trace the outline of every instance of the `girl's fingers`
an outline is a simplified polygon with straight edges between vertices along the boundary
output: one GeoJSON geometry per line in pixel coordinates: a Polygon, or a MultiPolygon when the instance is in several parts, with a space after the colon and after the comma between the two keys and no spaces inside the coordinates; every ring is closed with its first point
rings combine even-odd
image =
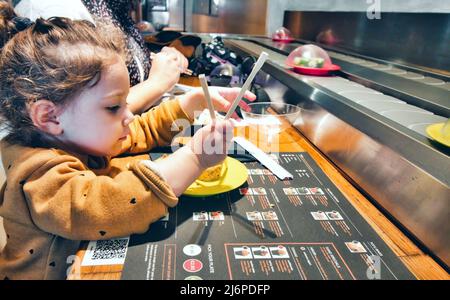
{"type": "MultiPolygon", "coordinates": [[[[217,98],[214,102],[215,109],[222,112],[228,112],[228,111],[231,107],[231,103],[224,99],[217,98]]],[[[244,102],[242,100],[239,105],[241,108],[242,109],[246,111],[250,111],[250,107],[244,102]]],[[[239,120],[240,119],[236,112],[237,111],[233,112],[232,117],[237,120],[239,120]]]]}
{"type": "Polygon", "coordinates": [[[239,107],[244,110],[248,112],[252,111],[251,110],[251,109],[247,103],[243,101],[242,100],[239,104],[239,107]]]}
{"type": "Polygon", "coordinates": [[[218,94],[214,95],[212,95],[213,100],[215,108],[215,109],[223,112],[228,111],[228,110],[231,106],[231,103],[226,99],[220,95],[218,94]]]}
{"type": "MultiPolygon", "coordinates": [[[[230,101],[233,101],[239,93],[241,90],[241,88],[236,87],[234,88],[223,88],[220,90],[218,91],[222,94],[223,93],[226,98],[230,98],[230,101]]],[[[244,98],[245,98],[250,101],[254,101],[256,99],[256,95],[255,94],[248,90],[244,93],[243,99],[244,98]]]]}
{"type": "Polygon", "coordinates": [[[235,111],[231,116],[233,118],[237,120],[240,120],[241,119],[237,114],[235,111]]]}
{"type": "Polygon", "coordinates": [[[246,91],[243,97],[244,98],[245,98],[251,102],[255,101],[256,99],[256,95],[253,93],[249,91],[246,91]]]}
{"type": "MultiPolygon", "coordinates": [[[[216,91],[210,94],[214,104],[215,110],[223,112],[228,112],[234,100],[238,94],[240,90],[239,88],[221,88],[214,90],[216,91]]],[[[245,91],[244,98],[251,102],[256,100],[256,95],[249,91],[245,91]]],[[[250,111],[251,109],[245,101],[240,101],[239,106],[245,111],[250,111]]],[[[232,117],[238,120],[240,119],[235,112],[232,115],[232,117]]]]}

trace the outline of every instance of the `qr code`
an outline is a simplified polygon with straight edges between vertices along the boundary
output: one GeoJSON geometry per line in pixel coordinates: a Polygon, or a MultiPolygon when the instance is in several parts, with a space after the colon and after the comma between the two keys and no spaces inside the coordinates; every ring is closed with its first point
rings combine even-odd
{"type": "Polygon", "coordinates": [[[129,237],[122,237],[122,238],[107,240],[90,241],[85,254],[81,266],[107,265],[123,264],[125,260],[127,252],[129,240],[129,237]]]}
{"type": "Polygon", "coordinates": [[[125,259],[126,255],[128,243],[128,239],[116,239],[114,240],[102,240],[96,242],[96,246],[93,251],[92,260],[105,259],[125,259]]]}

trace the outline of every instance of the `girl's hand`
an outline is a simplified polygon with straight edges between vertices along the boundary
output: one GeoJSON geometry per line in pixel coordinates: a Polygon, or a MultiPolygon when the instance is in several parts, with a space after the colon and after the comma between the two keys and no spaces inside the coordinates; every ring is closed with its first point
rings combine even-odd
{"type": "Polygon", "coordinates": [[[167,158],[155,161],[159,173],[171,187],[175,195],[179,196],[195,181],[206,168],[216,165],[223,161],[226,157],[228,149],[231,144],[233,135],[233,123],[229,120],[220,120],[206,126],[198,130],[186,146],[181,147],[167,158]]]}
{"type": "Polygon", "coordinates": [[[221,162],[226,158],[229,146],[231,145],[233,136],[233,123],[229,120],[218,120],[198,130],[187,145],[196,156],[200,166],[203,169],[216,165],[221,162]]]}
{"type": "MultiPolygon", "coordinates": [[[[230,108],[234,100],[240,91],[239,87],[232,88],[220,87],[209,87],[209,91],[215,110],[222,112],[227,112],[230,108]]],[[[195,111],[203,111],[207,106],[206,100],[203,92],[201,88],[197,88],[183,96],[180,100],[180,103],[184,111],[189,114],[192,119],[195,115],[195,111]]],[[[246,91],[243,97],[252,102],[252,101],[256,100],[256,96],[250,91],[246,91]]],[[[239,105],[243,110],[247,111],[251,110],[245,102],[241,100],[239,105]]],[[[232,115],[233,118],[238,119],[238,115],[235,111],[232,115]]]]}

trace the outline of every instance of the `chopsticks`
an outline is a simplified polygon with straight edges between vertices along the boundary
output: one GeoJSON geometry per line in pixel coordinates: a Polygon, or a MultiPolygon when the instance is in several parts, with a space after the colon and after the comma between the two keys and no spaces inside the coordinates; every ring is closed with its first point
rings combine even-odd
{"type": "MultiPolygon", "coordinates": [[[[235,110],[245,93],[248,89],[251,83],[258,72],[261,69],[268,57],[268,55],[266,52],[262,52],[259,57],[255,65],[247,79],[241,89],[239,93],[233,102],[224,119],[228,120],[235,110]]],[[[214,108],[209,92],[208,85],[205,74],[200,74],[198,77],[206,99],[210,116],[213,121],[216,119],[214,108]]]]}
{"type": "MultiPolygon", "coordinates": [[[[189,69],[182,70],[182,68],[180,68],[182,73],[183,73],[190,76],[193,74],[193,71],[189,69]]],[[[157,53],[151,52],[150,51],[150,56],[152,60],[153,60],[156,54],[157,53]]]]}
{"type": "Polygon", "coordinates": [[[205,75],[206,74],[200,74],[199,77],[200,82],[206,99],[211,119],[213,122],[216,118],[214,108],[209,92],[208,85],[205,75]]]}
{"type": "Polygon", "coordinates": [[[268,57],[267,53],[263,51],[260,55],[255,65],[247,79],[241,89],[238,95],[235,99],[227,113],[225,117],[225,120],[230,118],[233,113],[241,100],[245,93],[248,89],[250,85],[257,73],[261,68],[264,64],[268,57]]]}

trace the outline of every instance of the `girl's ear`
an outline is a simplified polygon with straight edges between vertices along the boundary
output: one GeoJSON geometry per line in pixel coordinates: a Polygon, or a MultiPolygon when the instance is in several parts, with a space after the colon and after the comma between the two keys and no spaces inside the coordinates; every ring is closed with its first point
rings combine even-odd
{"type": "Polygon", "coordinates": [[[62,127],[58,119],[58,108],[53,102],[46,100],[37,100],[28,106],[29,115],[34,125],[40,130],[49,134],[54,135],[59,135],[63,133],[62,127]]]}

